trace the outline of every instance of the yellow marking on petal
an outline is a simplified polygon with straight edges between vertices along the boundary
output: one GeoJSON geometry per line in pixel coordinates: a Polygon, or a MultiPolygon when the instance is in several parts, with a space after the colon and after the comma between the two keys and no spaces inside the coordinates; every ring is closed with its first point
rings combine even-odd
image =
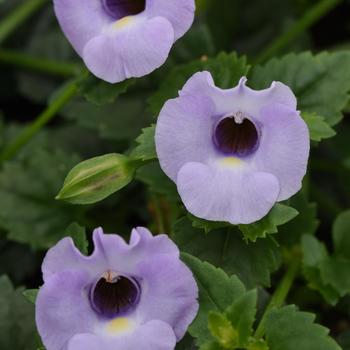
{"type": "Polygon", "coordinates": [[[240,159],[236,157],[227,157],[222,159],[218,162],[223,165],[235,167],[236,166],[242,165],[244,162],[240,159]]]}
{"type": "Polygon", "coordinates": [[[133,16],[127,16],[117,21],[113,24],[113,27],[116,29],[120,29],[126,26],[132,22],[133,20],[133,16]]]}
{"type": "Polygon", "coordinates": [[[107,327],[107,331],[110,333],[114,334],[128,331],[132,330],[133,326],[133,322],[131,322],[128,318],[124,317],[120,317],[108,322],[107,327]]]}

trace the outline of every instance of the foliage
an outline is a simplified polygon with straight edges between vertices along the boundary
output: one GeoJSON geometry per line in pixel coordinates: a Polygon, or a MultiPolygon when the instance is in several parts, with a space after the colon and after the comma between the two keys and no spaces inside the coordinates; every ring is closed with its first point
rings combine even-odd
{"type": "Polygon", "coordinates": [[[314,323],[315,315],[298,311],[296,307],[291,305],[280,308],[267,309],[264,327],[264,338],[258,337],[253,328],[257,310],[257,294],[256,290],[247,291],[235,276],[230,277],[221,271],[206,263],[201,262],[197,259],[188,255],[184,255],[183,259],[191,268],[198,282],[200,292],[199,296],[200,308],[197,318],[190,328],[191,335],[196,338],[197,344],[204,350],[244,349],[251,350],[264,350],[293,349],[308,350],[312,349],[341,350],[336,342],[328,335],[329,330],[324,327],[314,323]]]}
{"type": "Polygon", "coordinates": [[[72,155],[68,155],[60,151],[51,152],[43,150],[38,150],[33,152],[31,156],[5,163],[0,173],[0,194],[2,199],[1,203],[2,207],[0,211],[0,226],[4,229],[8,231],[8,238],[15,241],[29,244],[34,248],[46,248],[51,246],[60,238],[64,236],[64,230],[66,226],[77,218],[84,209],[80,208],[73,209],[69,206],[63,205],[55,200],[54,197],[62,183],[65,175],[69,169],[78,160],[77,156],[72,155]]]}
{"type": "Polygon", "coordinates": [[[174,233],[173,238],[182,251],[189,253],[218,267],[220,267],[230,275],[235,274],[249,287],[260,285],[266,286],[270,286],[270,274],[278,269],[280,262],[280,253],[278,247],[275,242],[269,239],[259,240],[255,243],[248,243],[244,241],[242,236],[238,230],[232,229],[222,229],[214,230],[206,235],[200,230],[193,227],[187,218],[181,218],[174,226],[174,233]]]}
{"type": "MultiPolygon", "coordinates": [[[[313,1],[309,0],[196,0],[196,19],[190,30],[176,42],[165,64],[147,77],[129,79],[117,84],[109,84],[92,75],[66,39],[55,17],[52,3],[43,1],[43,7],[15,29],[0,47],[0,278],[0,350],[45,350],[36,331],[34,310],[36,298],[42,284],[40,268],[45,252],[65,236],[71,237],[79,251],[90,254],[93,229],[102,225],[107,232],[124,233],[136,226],[147,226],[154,234],[165,233],[177,244],[183,261],[192,271],[199,287],[199,313],[184,338],[176,346],[176,350],[340,350],[335,338],[344,350],[350,349],[350,183],[349,115],[350,111],[350,31],[345,14],[349,12],[349,3],[332,0],[313,1]],[[218,88],[232,89],[244,75],[248,78],[247,87],[264,90],[277,80],[289,86],[297,98],[298,109],[309,130],[311,142],[310,161],[301,191],[288,200],[276,204],[263,219],[247,225],[233,225],[226,222],[204,220],[189,213],[182,203],[176,185],[161,169],[154,140],[158,116],[166,101],[177,97],[187,80],[198,71],[210,71],[218,88]],[[54,119],[35,119],[44,111],[51,107],[65,91],[68,82],[76,93],[58,108],[54,119]],[[315,16],[313,9],[323,3],[330,6],[325,18],[315,16]],[[3,156],[11,146],[16,150],[10,158],[3,156]],[[278,40],[279,44],[274,55],[268,54],[278,40]],[[8,51],[17,59],[4,59],[8,51]],[[15,143],[24,136],[24,143],[15,143]],[[291,271],[290,266],[302,267],[291,271]]],[[[0,31],[9,15],[28,0],[0,0],[0,31]]]]}
{"type": "Polygon", "coordinates": [[[15,290],[10,281],[6,276],[2,276],[0,279],[0,326],[1,335],[0,344],[1,349],[8,350],[14,349],[18,350],[26,348],[32,349],[36,349],[40,344],[39,336],[37,334],[34,319],[34,305],[25,300],[22,295],[23,289],[21,288],[15,290]]]}
{"type": "Polygon", "coordinates": [[[334,249],[334,253],[330,255],[323,243],[318,241],[315,237],[307,235],[303,237],[302,243],[304,258],[304,273],[312,288],[318,290],[329,303],[336,304],[339,299],[350,292],[350,277],[349,273],[350,265],[350,238],[349,234],[350,230],[350,211],[345,211],[339,215],[334,223],[332,233],[334,249]]]}
{"type": "MultiPolygon", "coordinates": [[[[274,80],[283,82],[289,86],[296,95],[298,100],[298,107],[302,112],[313,113],[323,118],[331,126],[337,124],[342,118],[342,112],[348,103],[350,88],[349,78],[350,76],[349,66],[350,60],[350,53],[346,51],[341,51],[333,53],[322,53],[314,56],[309,52],[298,54],[289,54],[280,59],[274,58],[262,66],[254,67],[251,72],[250,81],[253,87],[258,89],[265,88],[274,80]]],[[[314,118],[313,122],[322,123],[322,119],[317,120],[314,118]]]]}

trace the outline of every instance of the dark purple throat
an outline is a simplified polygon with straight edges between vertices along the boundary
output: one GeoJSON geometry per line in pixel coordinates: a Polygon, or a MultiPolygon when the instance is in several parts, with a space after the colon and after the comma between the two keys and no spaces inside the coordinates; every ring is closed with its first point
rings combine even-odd
{"type": "Polygon", "coordinates": [[[112,280],[108,280],[104,277],[99,280],[98,281],[93,288],[90,295],[91,303],[95,311],[100,315],[107,318],[113,318],[119,315],[125,314],[133,310],[138,303],[140,298],[140,287],[138,283],[135,279],[122,276],[118,276],[112,280]]]}
{"type": "Polygon", "coordinates": [[[236,121],[234,116],[229,116],[222,119],[216,126],[214,131],[213,138],[215,145],[219,151],[225,154],[240,157],[244,157],[253,153],[257,148],[259,140],[259,134],[254,123],[246,118],[239,123],[236,121]]]}
{"type": "Polygon", "coordinates": [[[124,17],[138,14],[144,11],[146,6],[146,0],[102,0],[105,11],[112,17],[116,20],[118,20],[124,17]]]}

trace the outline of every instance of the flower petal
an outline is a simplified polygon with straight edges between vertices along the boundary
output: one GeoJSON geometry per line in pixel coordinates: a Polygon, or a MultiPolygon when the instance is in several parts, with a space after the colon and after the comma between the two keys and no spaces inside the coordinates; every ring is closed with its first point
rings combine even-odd
{"type": "Polygon", "coordinates": [[[95,246],[94,253],[90,256],[85,256],[76,248],[72,239],[68,237],[61,240],[47,252],[42,265],[43,278],[45,282],[55,273],[69,270],[78,271],[84,271],[90,275],[88,276],[94,277],[99,275],[108,269],[107,263],[100,249],[97,248],[96,241],[97,236],[104,234],[101,228],[95,230],[94,234],[95,246]]]}
{"type": "Polygon", "coordinates": [[[137,274],[142,277],[142,293],[140,302],[136,311],[136,317],[144,322],[150,320],[155,319],[163,321],[172,326],[178,341],[183,337],[188,327],[194,319],[198,310],[198,304],[196,300],[198,297],[198,289],[192,273],[184,263],[177,258],[174,258],[163,255],[145,260],[137,267],[137,274]]]}
{"type": "Polygon", "coordinates": [[[103,8],[102,1],[100,0],[54,0],[54,5],[55,13],[59,21],[61,27],[67,37],[80,56],[82,55],[83,49],[88,41],[101,33],[102,28],[113,21],[110,16],[108,16],[103,8]]]}
{"type": "Polygon", "coordinates": [[[162,65],[166,60],[168,56],[174,40],[174,31],[172,26],[168,20],[162,17],[155,17],[147,20],[134,19],[130,19],[131,23],[120,29],[111,29],[103,34],[97,36],[88,42],[83,51],[83,58],[88,68],[98,77],[110,83],[116,83],[131,77],[140,77],[150,73],[162,65]]]}
{"type": "Polygon", "coordinates": [[[179,252],[177,246],[165,235],[160,235],[153,237],[151,233],[145,228],[138,228],[133,230],[131,235],[130,244],[126,243],[120,236],[105,234],[101,228],[94,230],[94,251],[91,256],[83,256],[75,246],[71,238],[64,238],[48,251],[44,260],[42,268],[45,283],[55,273],[66,271],[85,271],[91,278],[95,278],[101,275],[106,271],[110,269],[125,273],[133,273],[136,265],[145,258],[151,255],[163,255],[179,257],[179,252]]]}
{"type": "Polygon", "coordinates": [[[109,268],[131,275],[135,275],[135,270],[137,265],[145,260],[153,259],[159,256],[170,256],[177,260],[179,259],[179,251],[176,245],[165,235],[152,236],[148,230],[144,228],[138,228],[133,230],[130,242],[130,245],[125,244],[121,245],[116,235],[100,234],[101,233],[96,234],[95,244],[96,248],[103,252],[108,264],[109,268]]]}
{"type": "Polygon", "coordinates": [[[295,96],[289,87],[279,82],[273,82],[270,88],[258,91],[253,90],[246,86],[247,79],[244,77],[240,80],[239,85],[231,89],[223,89],[216,87],[210,72],[205,71],[197,73],[190,78],[180,92],[180,96],[189,95],[201,95],[210,96],[215,104],[217,113],[223,115],[238,111],[243,112],[252,117],[259,115],[261,108],[272,103],[278,103],[283,104],[293,109],[296,109],[297,102],[295,96]]]}
{"type": "Polygon", "coordinates": [[[47,280],[44,285],[40,288],[36,303],[36,321],[39,332],[46,348],[52,350],[62,350],[71,337],[78,333],[82,333],[92,331],[95,323],[97,322],[96,317],[89,303],[88,294],[85,288],[90,282],[89,275],[82,271],[64,271],[56,274],[47,280]]]}
{"type": "Polygon", "coordinates": [[[184,34],[191,26],[193,22],[195,13],[195,4],[194,0],[175,0],[170,1],[158,0],[148,0],[147,3],[146,12],[147,16],[159,16],[164,17],[169,20],[173,27],[175,32],[175,39],[177,39],[184,35],[184,34]]]}
{"type": "Polygon", "coordinates": [[[174,181],[176,181],[177,175],[181,167],[188,162],[203,162],[210,158],[214,157],[217,152],[212,141],[212,131],[215,120],[215,107],[210,98],[194,96],[184,96],[168,101],[161,111],[157,123],[155,139],[158,157],[163,171],[174,181]]]}
{"type": "Polygon", "coordinates": [[[247,224],[260,220],[268,213],[275,203],[278,197],[280,188],[277,178],[271,174],[263,172],[256,172],[250,169],[242,169],[240,168],[236,170],[204,165],[199,163],[187,163],[180,171],[177,179],[178,191],[188,211],[198,217],[209,220],[218,221],[225,221],[235,224],[247,224]]]}
{"type": "Polygon", "coordinates": [[[152,321],[140,326],[133,332],[127,335],[111,337],[105,337],[100,335],[86,334],[78,334],[72,338],[68,345],[67,350],[117,350],[115,349],[130,350],[140,349],[147,350],[174,350],[176,343],[176,339],[173,331],[169,325],[160,321],[152,321]]]}
{"type": "Polygon", "coordinates": [[[299,191],[302,185],[302,180],[306,172],[310,148],[310,141],[308,128],[297,111],[280,104],[272,104],[262,109],[259,119],[262,124],[262,132],[259,149],[255,155],[253,162],[258,170],[272,173],[278,178],[281,189],[278,200],[285,200],[299,191]]]}

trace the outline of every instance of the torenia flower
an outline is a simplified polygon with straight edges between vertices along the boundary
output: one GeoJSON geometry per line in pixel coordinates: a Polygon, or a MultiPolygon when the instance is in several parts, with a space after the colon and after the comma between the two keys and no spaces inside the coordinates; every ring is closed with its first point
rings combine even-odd
{"type": "Polygon", "coordinates": [[[119,82],[131,77],[139,77],[148,74],[163,64],[167,58],[174,42],[184,34],[190,27],[193,21],[195,8],[194,0],[54,0],[55,12],[63,31],[77,52],[83,59],[90,71],[98,77],[111,83],[119,82]]]}
{"type": "Polygon", "coordinates": [[[65,238],[48,251],[42,266],[44,284],[38,295],[36,305],[36,320],[39,332],[47,350],[135,350],[139,349],[152,350],[173,350],[176,342],[182,338],[197,312],[198,308],[197,298],[198,290],[192,274],[185,264],[180,261],[178,249],[166,235],[154,236],[145,228],[133,229],[129,245],[120,236],[104,234],[102,229],[95,230],[93,237],[95,249],[91,256],[83,256],[75,246],[71,238],[65,238]]]}
{"type": "Polygon", "coordinates": [[[188,211],[200,218],[216,221],[225,221],[235,224],[247,224],[257,221],[266,215],[276,202],[289,198],[301,188],[301,182],[306,171],[310,145],[308,129],[296,109],[297,103],[295,96],[289,88],[280,82],[274,82],[269,89],[258,91],[253,90],[246,86],[246,78],[242,78],[236,88],[223,90],[215,86],[210,72],[201,72],[194,75],[185,85],[178,98],[168,101],[160,112],[156,130],[156,146],[160,164],[163,170],[177,185],[178,191],[188,211]]]}

